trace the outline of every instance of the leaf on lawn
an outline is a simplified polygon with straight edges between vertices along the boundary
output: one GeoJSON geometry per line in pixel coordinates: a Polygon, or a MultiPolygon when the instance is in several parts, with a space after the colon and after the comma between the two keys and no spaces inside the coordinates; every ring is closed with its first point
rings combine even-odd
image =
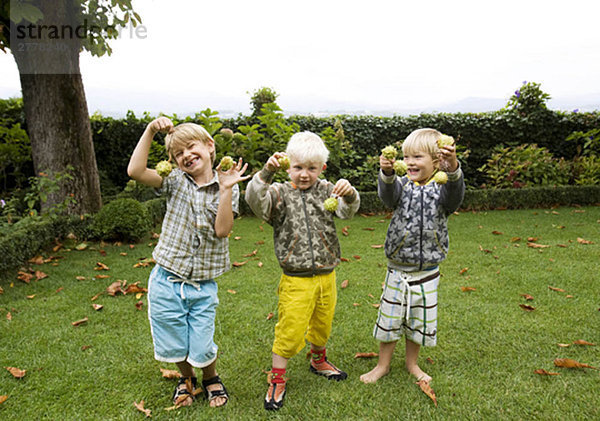
{"type": "Polygon", "coordinates": [[[590,346],[595,346],[595,344],[581,339],[573,342],[573,344],[577,345],[590,346]]]}
{"type": "Polygon", "coordinates": [[[420,387],[420,388],[434,403],[437,408],[437,401],[436,396],[428,381],[422,380],[419,381],[415,383],[420,387]]]}
{"type": "Polygon", "coordinates": [[[375,231],[375,228],[370,227],[366,227],[364,228],[363,229],[363,230],[368,231],[375,231]]]}
{"type": "Polygon", "coordinates": [[[95,311],[98,311],[103,309],[103,305],[93,303],[92,306],[95,311]]]}
{"type": "Polygon", "coordinates": [[[246,261],[240,262],[235,261],[231,264],[235,267],[239,267],[245,265],[248,261],[247,259],[246,261]]]}
{"type": "Polygon", "coordinates": [[[264,264],[262,263],[264,262],[259,261],[257,264],[258,267],[261,268],[262,268],[264,264]]]}
{"type": "Polygon", "coordinates": [[[138,311],[139,310],[141,311],[143,307],[143,301],[139,300],[141,301],[136,302],[135,307],[136,307],[138,311]]]}
{"type": "Polygon", "coordinates": [[[258,240],[260,241],[255,242],[255,245],[264,245],[265,243],[266,242],[262,240],[258,240]]]}
{"type": "Polygon", "coordinates": [[[104,292],[105,291],[102,291],[91,298],[91,301],[94,301],[98,299],[104,292]]]}
{"type": "Polygon", "coordinates": [[[537,242],[539,238],[537,237],[528,237],[527,240],[529,242],[537,242]]]}
{"type": "Polygon", "coordinates": [[[79,251],[82,251],[88,248],[88,244],[84,242],[75,246],[75,249],[79,251]]]}
{"type": "Polygon", "coordinates": [[[40,280],[45,278],[49,276],[48,275],[42,271],[36,270],[34,274],[36,278],[36,280],[40,280]]]}
{"type": "Polygon", "coordinates": [[[427,357],[426,360],[428,363],[432,365],[436,363],[435,362],[431,357],[427,357]]]}
{"type": "Polygon", "coordinates": [[[237,292],[235,290],[229,289],[226,291],[231,294],[236,294],[237,292]]]}
{"type": "Polygon", "coordinates": [[[107,254],[105,250],[101,249],[97,251],[103,256],[106,256],[107,254]]]}
{"type": "Polygon", "coordinates": [[[524,293],[519,295],[522,296],[525,300],[530,301],[534,300],[534,297],[529,294],[526,294],[524,293]]]}
{"type": "Polygon", "coordinates": [[[29,284],[33,276],[32,274],[21,271],[18,271],[18,274],[17,279],[18,279],[28,284],[29,284]]]}
{"type": "Polygon", "coordinates": [[[88,279],[84,276],[76,276],[76,279],[80,281],[81,281],[88,279]]]}
{"type": "Polygon", "coordinates": [[[27,295],[26,298],[29,299],[33,299],[36,295],[34,294],[32,295],[27,295]]]}
{"type": "Polygon", "coordinates": [[[492,253],[492,250],[486,249],[484,249],[480,244],[479,246],[479,250],[485,253],[492,253]]]}
{"type": "Polygon", "coordinates": [[[470,269],[467,267],[463,268],[459,271],[460,276],[461,275],[462,275],[468,271],[470,269]]]}
{"type": "Polygon", "coordinates": [[[558,343],[557,346],[562,348],[566,348],[571,346],[571,344],[558,343]]]}
{"type": "Polygon", "coordinates": [[[136,409],[141,412],[145,414],[146,417],[151,417],[151,410],[149,409],[145,409],[144,406],[144,400],[141,400],[139,403],[135,402],[135,400],[133,404],[136,409]]]}
{"type": "Polygon", "coordinates": [[[116,294],[120,292],[120,293],[125,294],[126,293],[122,290],[122,286],[121,281],[117,280],[111,284],[106,288],[106,292],[111,296],[115,296],[116,294]]]}
{"type": "Polygon", "coordinates": [[[161,373],[163,378],[172,379],[179,379],[181,376],[179,371],[175,370],[166,369],[160,368],[161,373]]]}
{"type": "Polygon", "coordinates": [[[109,267],[101,262],[96,262],[96,267],[94,267],[94,270],[100,271],[101,270],[109,270],[109,267]]]}
{"type": "Polygon", "coordinates": [[[349,259],[342,257],[339,259],[343,262],[349,262],[349,259]]]}
{"type": "Polygon", "coordinates": [[[0,395],[0,404],[3,404],[8,398],[8,396],[6,395],[0,395]]]}
{"type": "Polygon", "coordinates": [[[584,363],[581,363],[575,360],[566,358],[558,358],[554,360],[554,365],[558,367],[569,368],[586,368],[595,369],[597,370],[598,368],[589,365],[584,363]]]}
{"type": "Polygon", "coordinates": [[[344,226],[341,231],[344,236],[348,236],[349,235],[349,231],[348,231],[350,227],[348,226],[344,226]]]}
{"type": "Polygon", "coordinates": [[[266,318],[266,320],[270,320],[274,317],[274,313],[272,312],[268,313],[268,314],[266,318]]]}
{"type": "Polygon", "coordinates": [[[460,287],[462,291],[463,292],[467,292],[476,291],[476,288],[467,286],[462,286],[460,287]]]}
{"type": "Polygon", "coordinates": [[[375,304],[371,304],[374,308],[379,309],[380,305],[380,303],[373,303],[375,304]]]}
{"type": "Polygon", "coordinates": [[[557,247],[563,248],[567,248],[568,246],[564,244],[556,244],[557,247]]]}
{"type": "Polygon", "coordinates": [[[355,359],[362,358],[371,358],[378,357],[379,354],[374,352],[358,352],[360,353],[356,353],[354,356],[355,359]]]}
{"type": "Polygon", "coordinates": [[[385,246],[382,244],[374,244],[376,245],[371,245],[371,248],[378,249],[382,248],[385,246]]]}
{"type": "Polygon", "coordinates": [[[549,245],[545,245],[539,244],[532,242],[528,242],[527,245],[528,247],[538,249],[548,248],[551,246],[549,245]]]}
{"type": "Polygon", "coordinates": [[[3,288],[0,286],[0,294],[3,294],[4,292],[3,288]]]}
{"type": "Polygon", "coordinates": [[[28,260],[29,263],[41,265],[44,264],[44,260],[42,256],[38,255],[28,260]]]}
{"type": "Polygon", "coordinates": [[[549,289],[553,291],[560,292],[567,292],[563,289],[550,286],[548,286],[549,289]]]}
{"type": "Polygon", "coordinates": [[[502,232],[495,230],[491,232],[493,233],[491,234],[496,235],[503,235],[503,232],[502,232]]]}
{"type": "Polygon", "coordinates": [[[125,290],[125,294],[129,293],[132,294],[142,293],[146,293],[148,292],[147,288],[142,287],[138,286],[139,282],[136,282],[136,283],[128,285],[126,289],[125,290]]]}
{"type": "Polygon", "coordinates": [[[243,257],[252,257],[256,255],[258,250],[256,249],[253,250],[253,251],[247,254],[243,255],[243,257]]]}
{"type": "Polygon", "coordinates": [[[9,321],[13,320],[12,319],[12,315],[10,311],[8,313],[7,311],[6,318],[9,321]]]}
{"type": "Polygon", "coordinates": [[[528,305],[523,304],[519,304],[519,305],[523,310],[528,311],[534,311],[535,309],[535,307],[528,305]]]}
{"type": "Polygon", "coordinates": [[[238,241],[241,240],[242,237],[240,236],[236,236],[235,235],[234,240],[238,241]]]}
{"type": "Polygon", "coordinates": [[[88,317],[86,317],[84,318],[71,323],[74,327],[75,327],[79,326],[88,322],[88,317]]]}
{"type": "Polygon", "coordinates": [[[347,278],[345,281],[344,279],[340,285],[341,288],[343,289],[348,287],[349,281],[347,278]]]}
{"type": "Polygon", "coordinates": [[[560,373],[550,372],[549,372],[544,369],[538,369],[534,371],[535,374],[544,375],[552,376],[556,375],[560,375],[560,373]]]}
{"type": "Polygon", "coordinates": [[[358,303],[354,302],[353,305],[355,307],[361,306],[360,305],[360,303],[358,303]]]}
{"type": "Polygon", "coordinates": [[[61,292],[64,288],[65,287],[60,287],[54,292],[57,293],[61,292]]]}
{"type": "Polygon", "coordinates": [[[28,370],[22,370],[18,368],[14,367],[5,367],[11,374],[14,377],[18,379],[19,379],[23,378],[26,374],[26,371],[28,370]]]}
{"type": "Polygon", "coordinates": [[[594,244],[594,242],[587,240],[578,237],[577,240],[578,243],[586,245],[593,244],[594,244]]]}
{"type": "Polygon", "coordinates": [[[353,258],[357,260],[360,260],[361,258],[361,256],[359,255],[353,255],[353,258]]]}
{"type": "Polygon", "coordinates": [[[105,279],[110,278],[110,275],[100,274],[93,276],[94,279],[105,279]]]}
{"type": "Polygon", "coordinates": [[[512,237],[510,240],[510,242],[515,243],[520,241],[522,239],[519,237],[512,237]]]}

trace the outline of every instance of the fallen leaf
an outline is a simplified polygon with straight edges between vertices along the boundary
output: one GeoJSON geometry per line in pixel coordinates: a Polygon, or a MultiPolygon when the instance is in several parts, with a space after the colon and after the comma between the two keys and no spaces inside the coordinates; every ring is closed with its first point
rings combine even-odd
{"type": "Polygon", "coordinates": [[[88,248],[88,244],[84,242],[82,243],[81,243],[76,246],[75,247],[76,250],[81,251],[82,251],[88,248]]]}
{"type": "Polygon", "coordinates": [[[22,370],[18,368],[14,367],[5,367],[11,374],[14,377],[19,379],[24,377],[26,375],[26,371],[28,370],[22,370]]]}
{"type": "Polygon", "coordinates": [[[361,352],[357,353],[354,356],[355,359],[362,358],[371,358],[378,357],[379,354],[374,352],[368,352],[360,353],[361,352]]]}
{"type": "Polygon", "coordinates": [[[8,396],[6,395],[0,395],[0,404],[4,403],[8,398],[8,396]]]}
{"type": "Polygon", "coordinates": [[[146,415],[146,417],[151,417],[151,410],[149,409],[145,409],[144,406],[144,400],[141,400],[139,403],[135,402],[135,400],[133,404],[136,409],[146,415]]]}
{"type": "Polygon", "coordinates": [[[91,345],[84,345],[81,347],[81,351],[84,351],[91,348],[93,346],[91,345]]]}
{"type": "Polygon", "coordinates": [[[486,253],[492,253],[492,251],[488,249],[484,249],[480,244],[479,246],[479,250],[486,253]]]}
{"type": "Polygon", "coordinates": [[[510,241],[513,243],[518,242],[522,239],[519,237],[512,237],[510,241]]]}
{"type": "Polygon", "coordinates": [[[136,307],[138,311],[139,310],[141,311],[143,307],[143,301],[139,300],[141,301],[136,302],[135,307],[136,307]]]}
{"type": "Polygon", "coordinates": [[[344,226],[342,229],[342,233],[344,236],[348,236],[349,234],[349,226],[344,226]]]}
{"type": "Polygon", "coordinates": [[[57,293],[61,292],[64,288],[65,287],[60,287],[54,292],[57,293]]]}
{"type": "Polygon", "coordinates": [[[36,295],[34,294],[32,295],[27,295],[26,298],[29,299],[33,299],[36,295]]]}
{"type": "Polygon", "coordinates": [[[125,290],[125,294],[129,294],[146,293],[148,292],[147,288],[142,287],[138,286],[139,282],[136,282],[136,283],[128,285],[126,289],[125,290]]]}
{"type": "Polygon", "coordinates": [[[574,296],[572,295],[566,295],[565,298],[570,299],[570,298],[574,298],[574,296]]]}
{"type": "Polygon", "coordinates": [[[136,294],[135,297],[135,298],[139,300],[143,295],[143,294],[144,293],[140,292],[136,294]]]}
{"type": "Polygon", "coordinates": [[[42,271],[36,270],[34,273],[36,280],[40,280],[45,278],[49,276],[48,275],[42,271]]]}
{"type": "Polygon", "coordinates": [[[28,260],[29,263],[41,265],[45,262],[44,261],[43,257],[38,255],[28,260]]]}
{"type": "Polygon", "coordinates": [[[162,377],[169,379],[179,379],[181,376],[179,371],[175,370],[166,369],[160,368],[161,374],[162,372],[162,377]]]}
{"type": "Polygon", "coordinates": [[[582,238],[577,238],[577,242],[581,244],[587,245],[592,244],[594,244],[594,242],[587,240],[586,240],[582,238]]]}
{"type": "Polygon", "coordinates": [[[566,292],[566,291],[560,288],[552,287],[553,286],[548,286],[549,289],[557,292],[566,292]]]}
{"type": "Polygon", "coordinates": [[[231,264],[235,267],[239,267],[245,265],[248,261],[247,259],[246,261],[240,262],[235,261],[231,264]]]}
{"type": "Polygon", "coordinates": [[[537,242],[539,238],[537,237],[528,237],[527,240],[529,242],[537,242]]]}
{"type": "Polygon", "coordinates": [[[107,287],[106,291],[110,296],[114,296],[119,292],[123,294],[124,294],[124,290],[123,292],[122,287],[121,281],[115,281],[107,287]]]}
{"type": "Polygon", "coordinates": [[[236,294],[237,292],[235,290],[229,289],[226,291],[231,294],[236,294]]]}
{"type": "Polygon", "coordinates": [[[259,261],[257,264],[258,267],[261,268],[263,267],[263,262],[259,261]]]}
{"type": "Polygon", "coordinates": [[[534,311],[535,309],[535,307],[528,305],[523,304],[519,304],[519,305],[523,310],[528,311],[534,311]]]}
{"type": "Polygon", "coordinates": [[[18,271],[18,274],[17,279],[18,279],[28,284],[29,284],[33,276],[32,274],[21,271],[18,271]]]}
{"type": "Polygon", "coordinates": [[[243,255],[243,257],[251,257],[256,255],[258,250],[256,249],[254,250],[250,253],[243,255]]]}
{"type": "Polygon", "coordinates": [[[339,259],[343,262],[349,262],[349,259],[342,257],[339,259]]]}
{"type": "Polygon", "coordinates": [[[492,234],[495,235],[503,235],[503,233],[499,231],[494,230],[493,232],[492,230],[492,234]]]}
{"type": "Polygon", "coordinates": [[[467,292],[476,291],[476,288],[467,286],[462,286],[460,287],[463,292],[467,292]]]}
{"type": "Polygon", "coordinates": [[[359,255],[353,255],[353,258],[357,260],[360,260],[361,258],[361,256],[359,255]]]}
{"type": "Polygon", "coordinates": [[[554,360],[554,365],[558,367],[569,368],[584,368],[597,369],[597,368],[584,363],[581,363],[575,360],[566,358],[558,358],[554,360]]]}
{"type": "Polygon", "coordinates": [[[372,248],[377,249],[383,248],[385,246],[382,244],[374,244],[376,245],[371,245],[372,248]]]}
{"type": "Polygon", "coordinates": [[[110,275],[100,274],[98,275],[96,275],[92,278],[97,279],[105,279],[110,278],[110,275]]]}
{"type": "Polygon", "coordinates": [[[467,267],[463,268],[459,271],[460,276],[461,275],[462,275],[468,271],[470,269],[467,267]]]}
{"type": "Polygon", "coordinates": [[[569,246],[562,244],[558,244],[555,246],[562,248],[566,248],[569,246]]]}
{"type": "Polygon", "coordinates": [[[379,303],[374,303],[376,304],[371,304],[374,308],[379,309],[380,305],[379,303]]]}
{"type": "Polygon", "coordinates": [[[547,371],[543,369],[538,369],[534,371],[535,374],[544,375],[554,376],[555,375],[560,375],[560,373],[550,372],[547,371]]]}
{"type": "Polygon", "coordinates": [[[8,313],[7,311],[6,318],[9,321],[13,320],[12,319],[12,315],[10,311],[8,313]]]}
{"type": "Polygon", "coordinates": [[[544,245],[531,242],[528,242],[527,245],[528,247],[537,249],[548,248],[551,246],[549,245],[544,245]]]}
{"type": "Polygon", "coordinates": [[[588,342],[584,340],[580,339],[573,342],[573,344],[578,345],[591,346],[595,346],[595,344],[593,343],[588,342]]]}
{"type": "Polygon", "coordinates": [[[105,291],[101,292],[97,294],[91,298],[91,301],[94,301],[99,298],[99,296],[103,294],[104,292],[105,291]]]}
{"type": "Polygon", "coordinates": [[[128,255],[127,252],[123,252],[119,253],[121,256],[127,256],[128,255]]]}
{"type": "Polygon", "coordinates": [[[79,320],[71,323],[74,327],[80,326],[81,325],[87,323],[89,319],[86,317],[84,318],[79,320]]]}
{"type": "Polygon", "coordinates": [[[370,227],[366,227],[364,228],[363,229],[363,230],[368,231],[375,231],[375,228],[370,227]]]}
{"type": "Polygon", "coordinates": [[[428,363],[432,365],[436,363],[434,361],[431,357],[427,357],[426,360],[428,363]]]}
{"type": "Polygon", "coordinates": [[[105,250],[100,249],[100,250],[97,251],[103,256],[106,256],[107,254],[105,250]]]}
{"type": "Polygon", "coordinates": [[[435,394],[428,381],[422,380],[419,381],[415,383],[421,388],[421,389],[434,403],[437,408],[437,402],[435,394]]]}
{"type": "Polygon", "coordinates": [[[529,294],[520,294],[525,300],[530,301],[534,300],[534,297],[529,294]]]}
{"type": "Polygon", "coordinates": [[[266,242],[262,240],[258,240],[260,241],[255,242],[255,245],[264,245],[265,243],[266,242]]]}
{"type": "Polygon", "coordinates": [[[241,239],[243,237],[239,236],[235,236],[234,239],[235,240],[237,241],[241,239]]]}
{"type": "Polygon", "coordinates": [[[266,320],[270,320],[274,317],[274,313],[272,312],[268,313],[268,314],[266,318],[266,320]]]}
{"type": "Polygon", "coordinates": [[[101,270],[109,270],[109,267],[101,262],[97,262],[96,265],[97,266],[93,269],[98,271],[101,270]]]}
{"type": "Polygon", "coordinates": [[[80,281],[86,280],[87,278],[83,276],[77,276],[76,279],[80,281]]]}
{"type": "Polygon", "coordinates": [[[356,307],[360,306],[360,304],[355,302],[354,301],[353,306],[356,307]]]}
{"type": "Polygon", "coordinates": [[[349,281],[347,278],[346,280],[342,281],[342,283],[340,285],[341,288],[343,289],[348,287],[349,281]]]}
{"type": "Polygon", "coordinates": [[[566,348],[571,346],[571,344],[558,343],[557,346],[558,346],[562,348],[566,348]]]}

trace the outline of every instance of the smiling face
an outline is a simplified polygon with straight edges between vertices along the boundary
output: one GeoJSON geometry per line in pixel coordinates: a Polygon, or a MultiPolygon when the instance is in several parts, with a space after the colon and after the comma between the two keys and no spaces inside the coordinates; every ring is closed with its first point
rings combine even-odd
{"type": "Polygon", "coordinates": [[[407,165],[407,175],[412,182],[422,184],[428,181],[431,177],[435,169],[435,165],[434,161],[429,153],[417,150],[410,153],[405,153],[404,157],[404,161],[407,165]]]}
{"type": "Polygon", "coordinates": [[[210,142],[206,143],[199,140],[191,141],[180,147],[173,150],[173,157],[179,168],[183,171],[189,174],[195,179],[198,177],[205,175],[212,175],[212,156],[214,152],[214,143],[210,142]]]}
{"type": "Polygon", "coordinates": [[[322,171],[326,168],[326,165],[322,163],[303,163],[292,158],[290,161],[290,167],[287,171],[292,182],[301,190],[305,190],[314,185],[322,171]]]}

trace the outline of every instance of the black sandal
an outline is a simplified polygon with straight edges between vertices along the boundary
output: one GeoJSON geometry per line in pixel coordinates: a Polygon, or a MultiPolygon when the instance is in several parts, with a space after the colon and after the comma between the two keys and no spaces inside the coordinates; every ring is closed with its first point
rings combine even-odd
{"type": "Polygon", "coordinates": [[[218,397],[224,397],[226,400],[224,404],[219,406],[223,406],[228,403],[229,398],[227,390],[218,375],[214,377],[206,380],[202,380],[202,387],[203,387],[206,399],[210,402],[211,401],[218,397]],[[219,390],[208,390],[207,386],[213,385],[218,383],[222,388],[219,390]]]}
{"type": "Polygon", "coordinates": [[[195,394],[194,392],[196,388],[197,382],[197,377],[180,377],[179,381],[174,391],[172,399],[174,404],[177,405],[186,400],[182,397],[191,397],[193,401],[195,398],[195,394]],[[188,388],[187,380],[191,381],[192,388],[191,392],[188,388]]]}

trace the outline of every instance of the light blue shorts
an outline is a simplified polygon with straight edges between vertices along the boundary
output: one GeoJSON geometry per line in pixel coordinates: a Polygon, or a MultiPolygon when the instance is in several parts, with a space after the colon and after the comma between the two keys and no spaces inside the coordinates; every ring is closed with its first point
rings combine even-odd
{"type": "Polygon", "coordinates": [[[216,307],[218,306],[217,283],[213,280],[197,282],[185,281],[156,264],[150,275],[148,289],[148,314],[154,346],[155,358],[160,361],[174,363],[186,361],[195,367],[207,367],[216,360],[218,348],[213,339],[215,326],[216,307]]]}

